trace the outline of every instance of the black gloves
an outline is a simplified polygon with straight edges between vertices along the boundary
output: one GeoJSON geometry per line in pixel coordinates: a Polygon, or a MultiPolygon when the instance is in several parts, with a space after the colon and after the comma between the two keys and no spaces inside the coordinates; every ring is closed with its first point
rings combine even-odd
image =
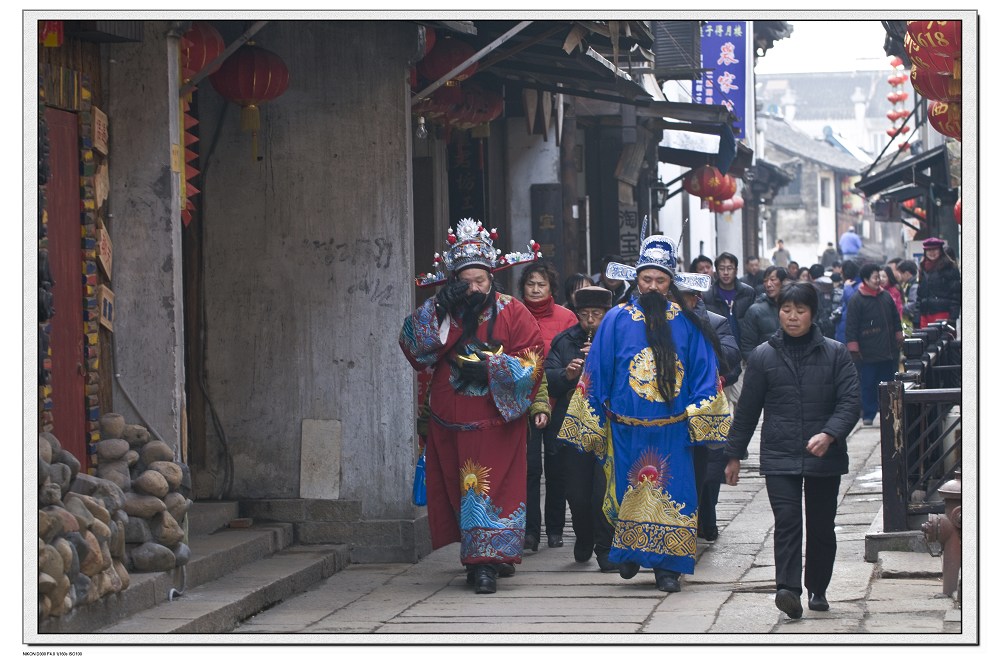
{"type": "Polygon", "coordinates": [[[481,360],[477,362],[464,361],[459,367],[459,376],[463,383],[471,385],[485,386],[488,381],[488,355],[480,351],[476,351],[476,356],[481,360]]]}
{"type": "Polygon", "coordinates": [[[436,307],[439,322],[442,321],[447,314],[454,311],[455,305],[460,302],[465,295],[468,289],[468,284],[462,280],[458,280],[447,283],[435,297],[436,307]]]}

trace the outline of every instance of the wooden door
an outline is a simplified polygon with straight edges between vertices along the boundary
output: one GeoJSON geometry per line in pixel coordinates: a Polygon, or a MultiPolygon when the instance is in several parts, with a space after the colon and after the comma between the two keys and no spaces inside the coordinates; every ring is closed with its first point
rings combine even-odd
{"type": "Polygon", "coordinates": [[[54,433],[63,447],[80,461],[84,470],[87,466],[86,436],[84,340],[82,251],[79,185],[79,154],[77,116],[72,113],[47,108],[45,112],[50,143],[50,161],[51,177],[47,186],[48,244],[51,273],[53,278],[54,314],[51,322],[52,390],[54,433]]]}

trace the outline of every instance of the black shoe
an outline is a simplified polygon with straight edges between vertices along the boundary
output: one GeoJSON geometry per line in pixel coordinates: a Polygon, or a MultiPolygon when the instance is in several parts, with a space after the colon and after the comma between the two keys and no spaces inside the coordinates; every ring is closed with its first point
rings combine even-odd
{"type": "Polygon", "coordinates": [[[526,532],[524,542],[524,549],[527,550],[537,551],[539,544],[539,537],[533,534],[527,533],[526,532]]]}
{"type": "Polygon", "coordinates": [[[548,535],[547,539],[549,548],[558,548],[564,545],[563,539],[561,535],[548,535]]]}
{"type": "Polygon", "coordinates": [[[669,570],[654,569],[654,573],[656,581],[656,586],[658,590],[669,593],[681,592],[681,586],[679,580],[679,573],[669,570]]]}
{"type": "Polygon", "coordinates": [[[863,425],[866,426],[872,426],[873,424],[873,420],[871,419],[863,419],[863,425]]]}
{"type": "Polygon", "coordinates": [[[829,611],[829,604],[824,594],[818,593],[810,593],[809,595],[808,606],[810,610],[817,611],[829,611]]]}
{"type": "Polygon", "coordinates": [[[712,527],[714,528],[703,530],[705,531],[699,531],[698,536],[706,541],[710,542],[714,542],[719,537],[719,532],[717,527],[712,527]]]}
{"type": "Polygon", "coordinates": [[[491,594],[496,592],[497,588],[496,578],[497,574],[496,568],[492,565],[477,565],[475,568],[475,590],[476,594],[491,594]]]}
{"type": "Polygon", "coordinates": [[[801,618],[803,612],[799,595],[792,591],[787,589],[781,589],[777,591],[775,598],[775,605],[792,619],[797,619],[801,618]]]}
{"type": "Polygon", "coordinates": [[[618,571],[621,578],[626,579],[631,579],[640,571],[640,564],[633,562],[623,562],[618,564],[618,571]]]}
{"type": "Polygon", "coordinates": [[[619,569],[619,565],[608,560],[608,554],[597,554],[597,561],[601,572],[617,572],[619,569]]]}
{"type": "Polygon", "coordinates": [[[498,577],[503,578],[507,578],[511,577],[515,575],[516,570],[514,565],[509,563],[500,563],[496,564],[498,577]]]}
{"type": "Polygon", "coordinates": [[[593,545],[577,540],[574,546],[574,557],[576,561],[581,563],[586,562],[590,559],[593,553],[593,545]]]}

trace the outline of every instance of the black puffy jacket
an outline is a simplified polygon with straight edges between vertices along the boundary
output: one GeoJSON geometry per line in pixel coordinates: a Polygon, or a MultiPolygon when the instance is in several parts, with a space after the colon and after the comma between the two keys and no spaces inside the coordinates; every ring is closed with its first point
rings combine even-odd
{"type": "Polygon", "coordinates": [[[942,258],[938,260],[939,265],[930,271],[926,270],[926,262],[921,263],[917,296],[920,315],[926,315],[947,312],[950,319],[954,320],[959,317],[961,310],[961,296],[962,292],[961,275],[955,264],[942,258]]]}
{"type": "Polygon", "coordinates": [[[559,333],[554,337],[548,354],[545,359],[544,368],[548,386],[549,397],[555,402],[546,432],[558,432],[566,415],[570,399],[579,379],[570,380],[566,377],[565,368],[573,359],[585,357],[581,350],[586,343],[586,334],[578,324],[559,333]]]}
{"type": "Polygon", "coordinates": [[[743,381],[743,387],[724,452],[728,458],[744,458],[762,411],[764,416],[760,446],[760,474],[819,476],[843,475],[848,471],[847,438],[860,416],[860,388],[855,366],[845,345],[824,336],[814,323],[809,344],[797,367],[785,348],[781,329],[750,354],[743,381]],[[835,438],[824,457],[816,457],[805,450],[810,437],[824,431],[835,438]]]}
{"type": "Polygon", "coordinates": [[[741,323],[740,348],[744,358],[747,359],[751,353],[757,346],[766,341],[780,327],[779,322],[777,301],[770,298],[765,294],[761,294],[748,310],[741,323]]]}

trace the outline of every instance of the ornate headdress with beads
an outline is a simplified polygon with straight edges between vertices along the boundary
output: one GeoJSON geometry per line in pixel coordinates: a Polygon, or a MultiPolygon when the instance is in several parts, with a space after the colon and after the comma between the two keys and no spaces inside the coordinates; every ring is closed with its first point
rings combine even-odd
{"type": "Polygon", "coordinates": [[[538,243],[531,239],[528,245],[529,252],[515,252],[503,254],[492,244],[498,237],[496,228],[487,231],[482,222],[469,218],[459,220],[456,230],[449,227],[447,239],[448,248],[444,254],[435,253],[433,263],[435,271],[417,275],[416,280],[417,287],[430,287],[439,285],[447,281],[449,273],[453,274],[467,267],[478,267],[495,272],[520,264],[530,263],[542,257],[538,243]]]}

